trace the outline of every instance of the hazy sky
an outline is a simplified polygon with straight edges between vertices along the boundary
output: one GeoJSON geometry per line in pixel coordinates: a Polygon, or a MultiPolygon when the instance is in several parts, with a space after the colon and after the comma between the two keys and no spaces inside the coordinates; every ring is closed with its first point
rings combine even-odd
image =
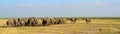
{"type": "Polygon", "coordinates": [[[54,17],[59,16],[63,17],[74,16],[72,17],[76,16],[83,17],[87,16],[96,17],[105,17],[103,16],[108,17],[115,17],[120,16],[120,0],[0,0],[0,17],[33,17],[31,16],[39,17],[48,17],[46,16],[50,17],[54,17]]]}

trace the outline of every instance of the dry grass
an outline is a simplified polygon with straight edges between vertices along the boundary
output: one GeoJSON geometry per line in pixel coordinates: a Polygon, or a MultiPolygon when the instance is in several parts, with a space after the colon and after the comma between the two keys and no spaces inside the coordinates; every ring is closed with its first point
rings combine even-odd
{"type": "MultiPolygon", "coordinates": [[[[46,26],[32,27],[25,27],[27,26],[21,27],[15,27],[9,28],[5,27],[6,25],[6,21],[9,19],[0,19],[0,34],[120,34],[120,20],[116,19],[92,19],[92,20],[91,24],[86,24],[84,20],[80,19],[79,22],[78,20],[76,24],[70,24],[70,21],[68,21],[68,24],[60,24],[56,25],[46,26]],[[100,30],[101,27],[101,32],[100,30]]],[[[38,18],[39,22],[41,22],[40,18],[39,20],[38,18]]]]}

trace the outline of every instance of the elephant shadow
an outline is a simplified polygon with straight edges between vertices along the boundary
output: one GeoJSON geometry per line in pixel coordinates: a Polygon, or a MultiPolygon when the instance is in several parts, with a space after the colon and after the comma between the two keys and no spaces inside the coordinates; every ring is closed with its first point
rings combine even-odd
{"type": "Polygon", "coordinates": [[[8,28],[8,26],[0,26],[0,28],[8,28]]]}

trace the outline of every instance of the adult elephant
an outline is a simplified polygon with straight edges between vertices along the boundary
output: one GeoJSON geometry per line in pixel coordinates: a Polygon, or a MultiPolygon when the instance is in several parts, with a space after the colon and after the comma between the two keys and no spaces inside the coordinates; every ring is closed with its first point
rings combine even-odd
{"type": "Polygon", "coordinates": [[[69,21],[70,19],[71,23],[74,23],[75,24],[77,20],[77,18],[70,18],[69,21]]]}
{"type": "Polygon", "coordinates": [[[91,20],[89,19],[91,18],[86,18],[85,20],[87,24],[89,24],[91,20]]]}
{"type": "Polygon", "coordinates": [[[54,24],[58,24],[59,23],[59,19],[55,18],[54,20],[54,24]]]}
{"type": "Polygon", "coordinates": [[[31,26],[36,26],[41,24],[38,24],[38,20],[34,17],[30,17],[32,18],[28,18],[28,21],[26,25],[31,26]]]}
{"type": "Polygon", "coordinates": [[[40,22],[39,24],[37,18],[33,17],[32,17],[34,21],[33,25],[34,23],[34,26],[36,26],[40,25],[40,22]]]}
{"type": "Polygon", "coordinates": [[[21,26],[20,22],[18,21],[18,17],[17,19],[14,19],[15,26],[21,26]]]}
{"type": "Polygon", "coordinates": [[[26,21],[22,20],[22,18],[18,18],[18,22],[19,21],[21,26],[25,26],[25,22],[26,21]]]}
{"type": "Polygon", "coordinates": [[[56,23],[57,22],[55,18],[51,18],[50,20],[51,20],[50,24],[52,25],[56,23]]]}
{"type": "Polygon", "coordinates": [[[89,24],[91,22],[90,18],[85,17],[85,18],[82,19],[86,21],[86,24],[89,24]]]}
{"type": "Polygon", "coordinates": [[[28,18],[22,18],[20,19],[22,23],[24,21],[25,22],[25,26],[26,26],[28,22],[28,18]]]}
{"type": "Polygon", "coordinates": [[[34,26],[34,22],[35,23],[33,18],[28,18],[27,26],[34,26]]]}
{"type": "Polygon", "coordinates": [[[14,20],[8,20],[7,22],[7,26],[12,27],[16,26],[15,25],[14,20]]]}
{"type": "Polygon", "coordinates": [[[43,18],[42,25],[42,26],[46,26],[51,24],[51,22],[50,18],[43,18]]]}
{"type": "Polygon", "coordinates": [[[68,21],[64,18],[60,18],[58,24],[66,24],[66,21],[68,21]]]}

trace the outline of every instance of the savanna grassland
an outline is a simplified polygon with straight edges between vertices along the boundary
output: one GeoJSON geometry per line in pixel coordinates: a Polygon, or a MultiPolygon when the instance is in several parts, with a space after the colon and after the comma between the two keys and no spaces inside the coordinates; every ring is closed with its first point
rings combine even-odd
{"type": "MultiPolygon", "coordinates": [[[[71,22],[69,21],[67,21],[67,24],[60,24],[56,25],[44,26],[30,27],[26,26],[20,27],[7,27],[6,22],[8,19],[9,18],[1,18],[0,21],[0,34],[120,34],[120,19],[118,18],[119,19],[114,19],[110,18],[112,19],[105,18],[107,19],[98,18],[94,18],[96,19],[92,18],[90,24],[86,24],[85,20],[81,19],[80,19],[75,23],[77,24],[71,24],[71,22]]],[[[41,23],[41,19],[38,19],[39,23],[41,23]]]]}

